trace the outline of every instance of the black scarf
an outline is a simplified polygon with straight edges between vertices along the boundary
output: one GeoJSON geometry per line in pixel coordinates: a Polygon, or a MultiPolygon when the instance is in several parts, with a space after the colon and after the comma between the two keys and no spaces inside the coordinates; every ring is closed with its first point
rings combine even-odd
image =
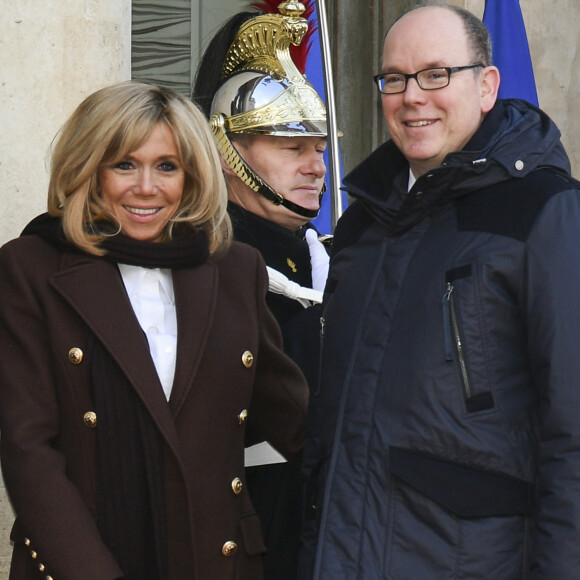
{"type": "MultiPolygon", "coordinates": [[[[124,580],[162,580],[167,577],[167,529],[163,466],[163,440],[147,409],[113,358],[96,337],[88,330],[87,349],[91,363],[92,393],[98,421],[96,443],[96,457],[97,524],[102,538],[122,569],[124,580]]],[[[209,255],[206,237],[202,232],[185,224],[175,224],[175,240],[165,243],[139,241],[120,234],[112,235],[112,225],[98,223],[100,232],[110,234],[100,245],[107,253],[101,258],[111,262],[154,268],[158,267],[174,269],[197,266],[205,262],[209,255]]],[[[66,239],[60,219],[43,214],[27,225],[22,235],[38,235],[64,252],[85,253],[66,239]]]]}
{"type": "Polygon", "coordinates": [[[97,338],[90,334],[88,341],[88,353],[90,358],[93,396],[98,423],[96,430],[96,456],[97,525],[102,538],[122,570],[124,580],[164,580],[167,576],[167,526],[163,469],[164,451],[163,440],[148,411],[120,368],[97,338]]]}
{"type": "MultiPolygon", "coordinates": [[[[174,239],[168,242],[156,242],[136,240],[120,233],[115,234],[113,227],[110,223],[104,221],[94,224],[93,228],[98,232],[107,236],[98,246],[106,251],[103,259],[115,263],[120,263],[149,268],[164,268],[175,269],[198,266],[206,261],[209,255],[207,240],[203,232],[196,228],[184,223],[177,223],[174,227],[174,239]]],[[[38,235],[64,251],[79,253],[86,253],[68,241],[63,231],[61,218],[52,217],[45,213],[32,220],[25,228],[21,235],[38,235]]]]}

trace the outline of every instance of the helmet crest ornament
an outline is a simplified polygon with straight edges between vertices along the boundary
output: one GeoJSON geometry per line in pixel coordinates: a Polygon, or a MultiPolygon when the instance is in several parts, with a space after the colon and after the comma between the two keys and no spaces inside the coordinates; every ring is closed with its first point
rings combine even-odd
{"type": "Polygon", "coordinates": [[[300,16],[308,21],[308,29],[299,45],[291,44],[289,48],[291,59],[301,73],[304,74],[306,67],[306,63],[311,44],[311,37],[317,29],[317,25],[315,20],[310,20],[311,16],[315,12],[316,0],[306,0],[303,2],[284,2],[280,4],[279,0],[263,0],[250,3],[250,6],[255,7],[267,13],[274,14],[280,13],[289,16],[300,16]]]}

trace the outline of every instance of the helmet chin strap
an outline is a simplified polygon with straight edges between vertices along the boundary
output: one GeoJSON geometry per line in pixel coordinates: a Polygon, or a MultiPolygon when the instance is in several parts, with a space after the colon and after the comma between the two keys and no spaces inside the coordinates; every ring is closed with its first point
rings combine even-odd
{"type": "MultiPolygon", "coordinates": [[[[281,205],[296,214],[309,219],[313,219],[317,217],[319,213],[320,209],[321,202],[324,194],[326,190],[326,185],[324,183],[318,198],[319,204],[319,209],[315,210],[308,209],[303,207],[288,200],[279,194],[276,193],[276,195],[282,197],[282,202],[279,204],[272,200],[275,205],[281,205]]],[[[270,191],[273,192],[272,188],[267,186],[270,191]]],[[[262,195],[265,195],[260,190],[259,193],[262,195]]],[[[271,199],[267,194],[266,197],[269,199],[271,199]]]]}
{"type": "MultiPolygon", "coordinates": [[[[297,214],[310,220],[316,218],[319,213],[320,209],[314,210],[305,208],[286,199],[265,182],[260,176],[258,176],[239,154],[228,137],[224,127],[224,115],[217,113],[210,118],[210,125],[213,133],[216,138],[218,148],[226,163],[247,186],[270,201],[275,205],[280,205],[297,214]]],[[[326,189],[325,183],[319,195],[319,206],[326,189]]]]}
{"type": "MultiPolygon", "coordinates": [[[[318,216],[320,209],[314,210],[309,209],[292,202],[283,197],[282,195],[275,191],[265,182],[244,162],[243,162],[246,166],[246,170],[250,175],[254,175],[255,177],[261,184],[257,189],[251,186],[253,190],[267,199],[275,205],[280,205],[296,214],[309,219],[310,220],[315,218],[318,216]]],[[[326,190],[326,185],[324,184],[319,195],[319,208],[324,193],[326,190]]]]}

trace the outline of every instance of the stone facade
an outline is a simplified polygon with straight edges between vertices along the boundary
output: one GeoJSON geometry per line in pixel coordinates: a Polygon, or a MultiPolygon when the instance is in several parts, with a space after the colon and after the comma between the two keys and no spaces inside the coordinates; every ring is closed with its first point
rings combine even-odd
{"type": "Polygon", "coordinates": [[[29,219],[44,209],[47,184],[46,158],[51,141],[60,126],[84,97],[102,86],[130,78],[130,0],[60,0],[56,11],[54,2],[41,3],[36,0],[0,1],[0,24],[2,32],[0,36],[0,53],[4,56],[0,74],[0,123],[4,136],[0,143],[0,197],[3,209],[0,215],[0,244],[16,236],[29,219]]]}
{"type": "MultiPolygon", "coordinates": [[[[130,0],[61,0],[57,3],[34,0],[0,0],[0,53],[3,57],[0,72],[0,125],[3,129],[0,144],[0,201],[3,209],[0,213],[0,244],[18,235],[24,225],[45,208],[48,177],[46,159],[51,141],[60,126],[84,97],[100,87],[130,78],[130,0]]],[[[0,479],[0,580],[7,580],[11,551],[9,536],[13,516],[3,483],[0,479]]]]}

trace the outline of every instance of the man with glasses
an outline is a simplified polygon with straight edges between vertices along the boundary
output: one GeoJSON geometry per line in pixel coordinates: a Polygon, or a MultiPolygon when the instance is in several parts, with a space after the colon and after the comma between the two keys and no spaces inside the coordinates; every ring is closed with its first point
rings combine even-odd
{"type": "Polygon", "coordinates": [[[465,9],[435,1],[417,6],[397,20],[385,37],[381,72],[376,78],[390,139],[344,178],[345,187],[355,199],[337,225],[324,301],[320,389],[311,394],[310,437],[304,457],[308,477],[307,520],[304,530],[300,580],[432,580],[436,579],[503,580],[577,580],[580,576],[580,355],[580,184],[573,179],[558,129],[546,114],[521,99],[498,100],[499,72],[493,65],[489,35],[481,21],[465,9]]]}

